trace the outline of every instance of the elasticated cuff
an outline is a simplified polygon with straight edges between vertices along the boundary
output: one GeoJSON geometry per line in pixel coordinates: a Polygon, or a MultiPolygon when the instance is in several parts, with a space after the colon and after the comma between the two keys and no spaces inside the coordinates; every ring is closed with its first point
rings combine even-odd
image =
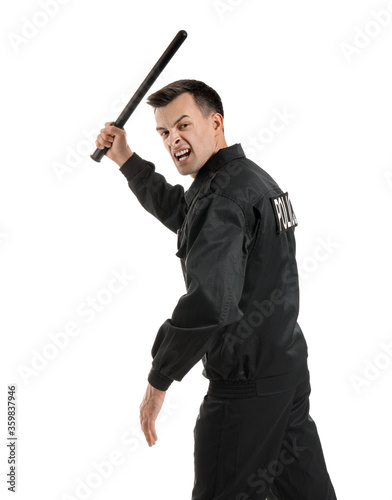
{"type": "Polygon", "coordinates": [[[172,379],[163,375],[159,372],[153,369],[151,369],[149,374],[148,377],[148,382],[155,388],[162,391],[166,391],[169,387],[173,381],[172,379]]]}

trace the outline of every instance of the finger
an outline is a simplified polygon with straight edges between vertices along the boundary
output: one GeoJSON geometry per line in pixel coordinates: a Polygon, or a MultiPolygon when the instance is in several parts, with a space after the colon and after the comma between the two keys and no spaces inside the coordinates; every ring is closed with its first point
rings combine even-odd
{"type": "Polygon", "coordinates": [[[115,136],[109,133],[108,134],[108,129],[104,128],[105,129],[102,129],[100,134],[106,141],[113,142],[115,136]]]}
{"type": "Polygon", "coordinates": [[[150,447],[152,447],[155,443],[150,433],[148,432],[146,435],[146,439],[149,446],[150,447]]]}
{"type": "Polygon", "coordinates": [[[154,438],[153,434],[152,434],[150,426],[148,425],[147,431],[146,433],[147,441],[150,447],[154,445],[156,441],[154,438]]]}
{"type": "Polygon", "coordinates": [[[154,445],[157,440],[158,439],[155,427],[155,420],[152,420],[150,424],[150,433],[154,441],[154,445]]]}
{"type": "Polygon", "coordinates": [[[97,139],[98,142],[105,147],[106,147],[110,148],[112,145],[112,141],[105,140],[105,138],[100,134],[97,139]]]}
{"type": "Polygon", "coordinates": [[[155,444],[157,440],[157,436],[155,428],[155,419],[149,418],[147,422],[147,427],[150,439],[150,441],[153,443],[151,444],[155,444]]]}
{"type": "Polygon", "coordinates": [[[111,125],[115,122],[106,122],[105,125],[104,129],[105,128],[108,132],[109,130],[110,129],[117,129],[117,127],[116,127],[113,125],[111,125]]]}
{"type": "Polygon", "coordinates": [[[151,447],[154,443],[155,444],[150,432],[146,429],[144,430],[143,431],[144,435],[148,445],[151,447]]]}
{"type": "Polygon", "coordinates": [[[125,133],[124,129],[119,128],[113,125],[107,124],[109,125],[105,125],[105,128],[108,134],[115,136],[118,135],[125,134],[125,133]]]}
{"type": "Polygon", "coordinates": [[[147,442],[150,447],[154,445],[155,444],[157,439],[155,431],[155,427],[153,430],[152,428],[154,425],[154,423],[151,424],[151,420],[147,418],[142,421],[142,425],[141,426],[147,442]]]}
{"type": "MultiPolygon", "coordinates": [[[[97,140],[95,142],[96,146],[100,149],[104,149],[106,147],[105,145],[105,141],[103,141],[101,136],[98,136],[97,140]]],[[[110,146],[106,146],[109,147],[110,147],[110,146]]],[[[109,144],[111,145],[111,143],[109,144]]]]}

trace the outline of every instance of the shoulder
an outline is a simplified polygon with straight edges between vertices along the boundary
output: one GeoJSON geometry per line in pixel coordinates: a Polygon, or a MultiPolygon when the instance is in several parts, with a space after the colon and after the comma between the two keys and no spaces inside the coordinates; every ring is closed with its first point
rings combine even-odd
{"type": "Polygon", "coordinates": [[[241,205],[245,210],[270,193],[273,195],[282,192],[276,181],[264,170],[257,164],[243,156],[229,161],[220,167],[212,178],[208,188],[211,193],[215,193],[231,199],[241,205]]]}

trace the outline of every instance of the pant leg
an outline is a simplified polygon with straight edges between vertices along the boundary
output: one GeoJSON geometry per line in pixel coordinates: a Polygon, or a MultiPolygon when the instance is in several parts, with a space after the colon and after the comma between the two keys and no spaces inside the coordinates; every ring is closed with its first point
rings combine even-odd
{"type": "Polygon", "coordinates": [[[194,457],[195,461],[195,477],[192,500],[264,500],[273,481],[291,409],[296,388],[282,393],[242,399],[228,399],[205,396],[200,408],[194,431],[195,443],[194,457]]]}
{"type": "Polygon", "coordinates": [[[244,399],[228,399],[205,396],[200,408],[194,431],[195,443],[195,477],[192,500],[291,500],[337,500],[326,467],[316,427],[309,415],[309,402],[310,386],[308,377],[294,389],[285,392],[244,399]]]}
{"type": "Polygon", "coordinates": [[[336,500],[336,495],[328,473],[316,425],[309,413],[309,395],[311,390],[308,376],[297,388],[284,437],[287,451],[282,456],[286,463],[280,474],[276,476],[267,500],[336,500]]]}
{"type": "Polygon", "coordinates": [[[212,398],[206,395],[201,405],[194,429],[194,439],[195,443],[194,452],[194,462],[195,472],[194,485],[192,495],[192,500],[205,500],[214,498],[215,487],[217,480],[218,458],[220,442],[220,438],[223,421],[225,402],[216,398],[212,398]]]}

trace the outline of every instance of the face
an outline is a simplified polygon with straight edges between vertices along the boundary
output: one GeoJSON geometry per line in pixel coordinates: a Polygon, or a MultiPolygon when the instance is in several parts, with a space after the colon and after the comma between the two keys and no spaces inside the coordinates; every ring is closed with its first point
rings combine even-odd
{"type": "Polygon", "coordinates": [[[190,93],[183,93],[166,106],[156,109],[155,114],[157,129],[162,138],[165,147],[168,151],[179,173],[183,175],[190,175],[194,177],[207,161],[212,156],[223,147],[227,147],[223,135],[223,117],[218,113],[211,113],[206,119],[190,93]]]}

